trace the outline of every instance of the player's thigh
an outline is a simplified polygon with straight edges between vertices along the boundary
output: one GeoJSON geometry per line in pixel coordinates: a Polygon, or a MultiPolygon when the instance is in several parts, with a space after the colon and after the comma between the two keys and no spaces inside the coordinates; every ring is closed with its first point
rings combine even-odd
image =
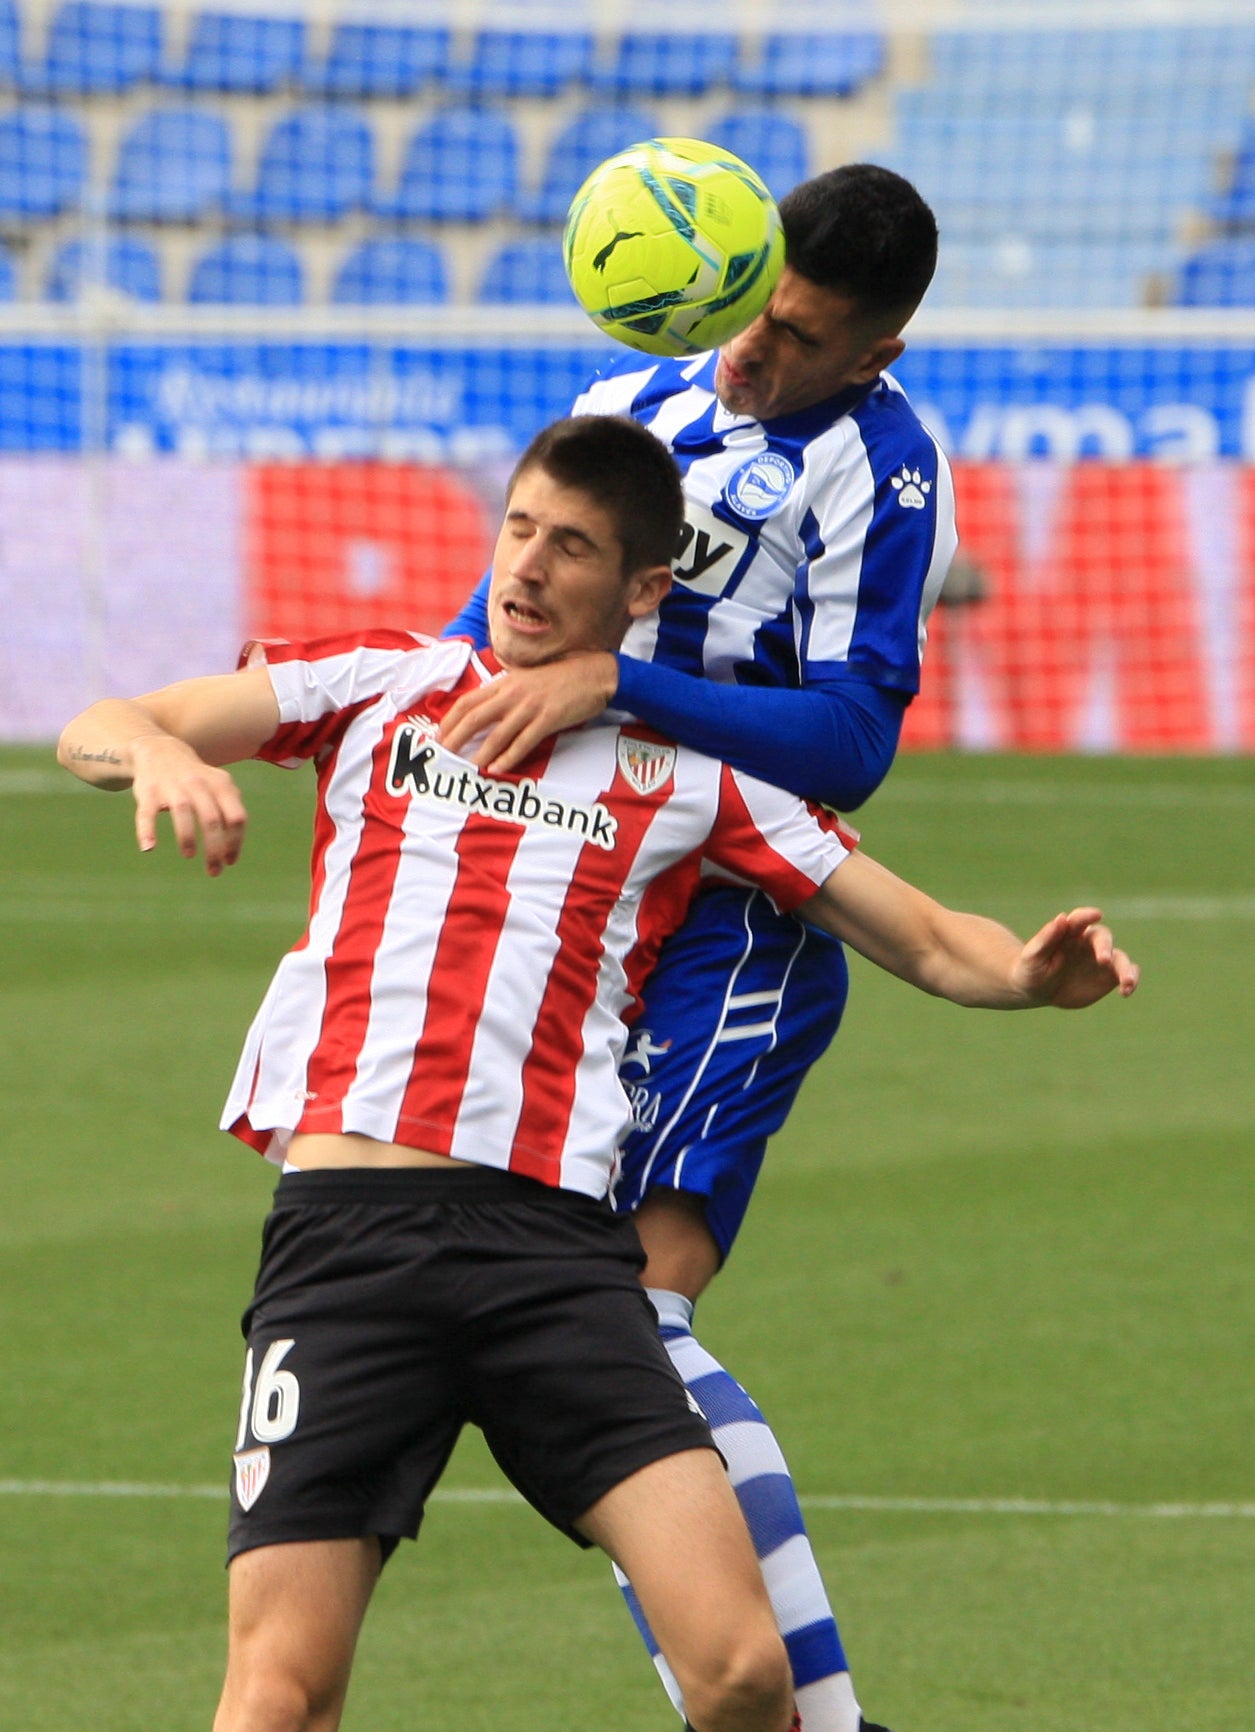
{"type": "Polygon", "coordinates": [[[247,1349],[234,1455],[229,1555],[296,1542],[416,1535],[426,1497],[448,1458],[462,1420],[445,1318],[417,1300],[432,1284],[423,1280],[423,1261],[432,1233],[417,1205],[398,1204],[366,1180],[330,1175],[345,1195],[327,1198],[320,1173],[285,1176],[268,1220],[254,1298],[245,1317],[247,1349]]]}
{"type": "Polygon", "coordinates": [[[373,1538],[284,1544],[248,1551],[233,1559],[228,1576],[229,1620],[228,1666],[219,1726],[245,1725],[262,1702],[304,1701],[322,1712],[343,1701],[359,1631],[381,1567],[380,1545],[373,1538]]]}
{"type": "Polygon", "coordinates": [[[733,1650],[762,1648],[774,1654],[778,1640],[773,1613],[754,1548],[723,1464],[712,1451],[678,1453],[644,1468],[614,1488],[581,1518],[579,1527],[586,1537],[602,1547],[628,1576],[653,1633],[669,1659],[694,1666],[722,1668],[733,1650]]]}
{"type": "Polygon", "coordinates": [[[778,914],[762,894],[721,888],[702,894],[681,931],[668,940],[645,987],[643,1013],[630,1038],[620,1072],[634,1114],[616,1193],[616,1206],[633,1210],[653,1189],[678,1189],[708,1199],[707,1219],[722,1256],[726,1255],[748,1206],[768,1137],[782,1126],[808,1070],[836,1034],[849,981],[842,948],[834,939],[778,914]]]}
{"type": "Polygon", "coordinates": [[[482,1284],[474,1318],[467,1321],[462,1375],[469,1415],[481,1426],[494,1456],[517,1488],[557,1527],[579,1541],[576,1519],[617,1485],[651,1462],[682,1451],[714,1449],[707,1424],[690,1400],[658,1334],[655,1316],[640,1285],[640,1245],[631,1221],[581,1199],[556,1199],[513,1258],[502,1257],[482,1284]]]}

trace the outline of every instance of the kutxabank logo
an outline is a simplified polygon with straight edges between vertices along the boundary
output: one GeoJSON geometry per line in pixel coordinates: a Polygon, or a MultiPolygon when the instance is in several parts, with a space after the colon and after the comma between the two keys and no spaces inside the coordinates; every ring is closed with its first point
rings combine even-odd
{"type": "Polygon", "coordinates": [[[540,793],[535,782],[526,776],[517,782],[483,776],[461,760],[444,753],[431,741],[430,723],[406,721],[398,725],[393,738],[386,784],[389,793],[460,808],[472,815],[575,833],[607,852],[615,848],[618,820],[600,801],[589,804],[540,793]],[[443,759],[449,768],[438,767],[443,759]]]}

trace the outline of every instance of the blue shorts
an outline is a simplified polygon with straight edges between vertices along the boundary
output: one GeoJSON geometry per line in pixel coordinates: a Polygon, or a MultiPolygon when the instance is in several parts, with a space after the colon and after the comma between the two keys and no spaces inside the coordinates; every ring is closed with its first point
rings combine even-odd
{"type": "Polygon", "coordinates": [[[698,896],[683,927],[667,941],[645,986],[643,1013],[631,1030],[620,1072],[634,1114],[614,1199],[617,1210],[632,1211],[658,1186],[705,1197],[707,1223],[725,1259],[748,1207],[769,1137],[783,1124],[807,1070],[825,1050],[839,1027],[848,989],[848,973],[841,943],[789,916],[781,916],[762,892],[715,885],[698,896]]]}

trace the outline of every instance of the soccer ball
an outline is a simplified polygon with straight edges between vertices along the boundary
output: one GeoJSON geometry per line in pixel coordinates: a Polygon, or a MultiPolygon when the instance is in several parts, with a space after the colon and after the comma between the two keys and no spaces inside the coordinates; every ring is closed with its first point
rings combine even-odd
{"type": "Polygon", "coordinates": [[[623,343],[655,355],[687,357],[720,346],[752,322],[767,303],[784,263],[784,239],[777,207],[762,179],[742,160],[710,143],[684,138],[657,138],[632,146],[600,164],[577,191],[568,214],[563,243],[564,263],[575,297],[600,329],[623,343]]]}

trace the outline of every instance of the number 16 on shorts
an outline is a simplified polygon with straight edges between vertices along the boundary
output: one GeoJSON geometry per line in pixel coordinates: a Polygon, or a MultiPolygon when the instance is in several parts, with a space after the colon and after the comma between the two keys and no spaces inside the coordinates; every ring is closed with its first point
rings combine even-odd
{"type": "Polygon", "coordinates": [[[300,1406],[300,1386],[295,1374],[282,1368],[284,1359],[296,1343],[291,1339],[275,1340],[266,1350],[256,1374],[253,1348],[246,1353],[238,1428],[234,1452],[235,1490],[240,1507],[247,1512],[254,1504],[268,1481],[270,1470],[270,1445],[290,1437],[297,1424],[300,1406]],[[247,1448],[250,1432],[256,1447],[247,1448]]]}

